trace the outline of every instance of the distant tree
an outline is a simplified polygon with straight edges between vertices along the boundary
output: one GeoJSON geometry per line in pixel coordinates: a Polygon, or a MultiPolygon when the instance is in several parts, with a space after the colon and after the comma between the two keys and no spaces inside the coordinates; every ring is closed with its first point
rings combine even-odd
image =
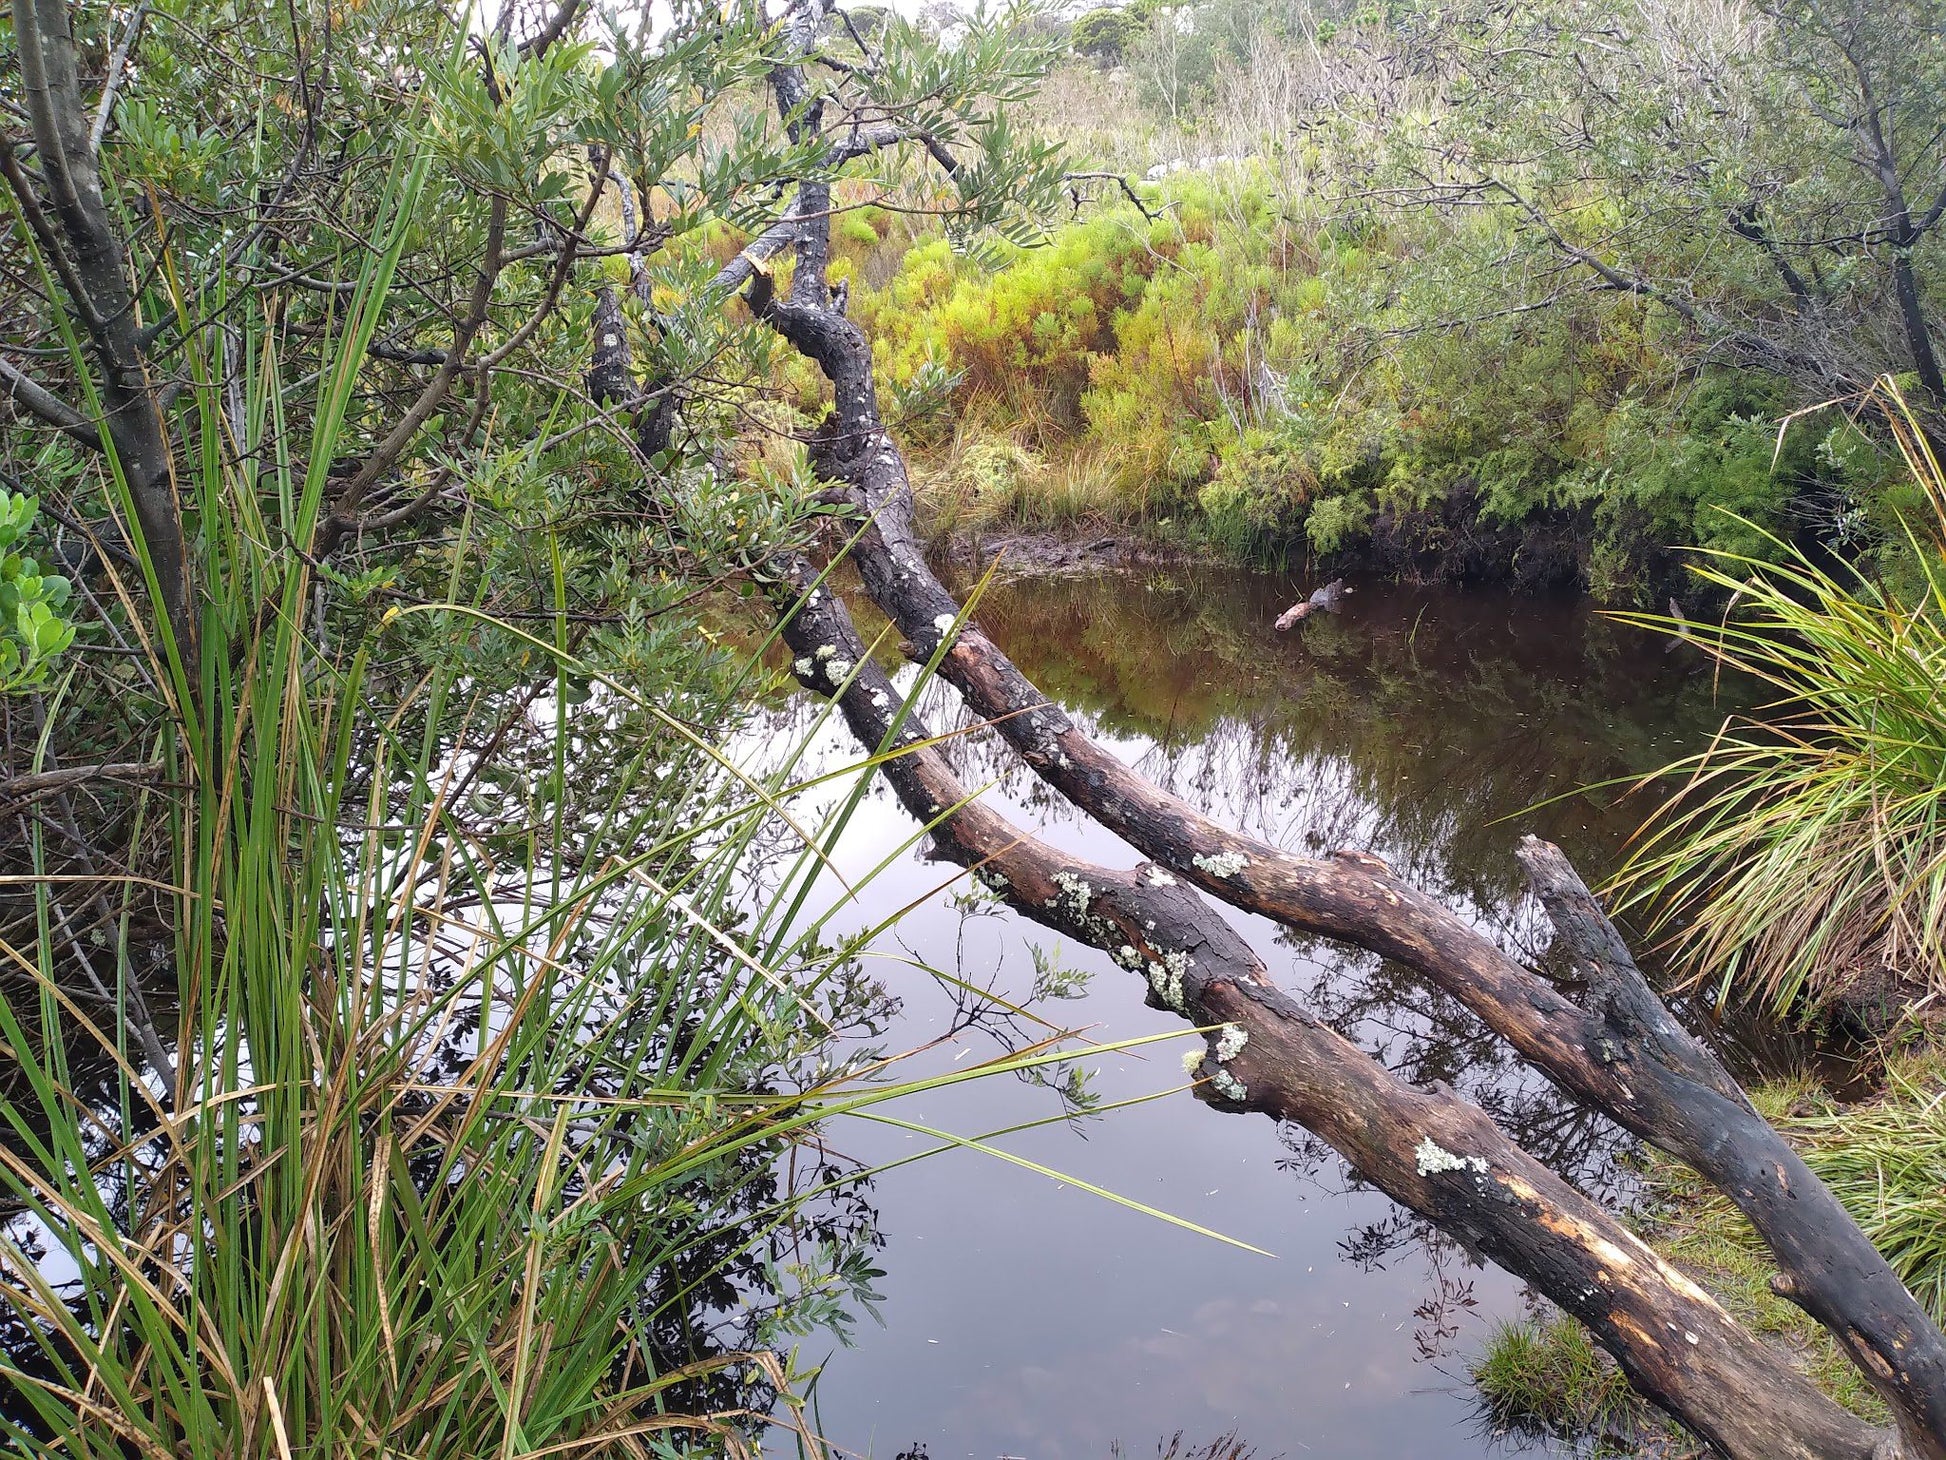
{"type": "Polygon", "coordinates": [[[1126,5],[1101,6],[1086,12],[1076,19],[1070,30],[1070,46],[1075,53],[1093,60],[1105,67],[1117,66],[1123,62],[1129,49],[1143,34],[1150,6],[1138,3],[1126,5]]]}
{"type": "Polygon", "coordinates": [[[1946,5],[1937,0],[1769,0],[1747,8],[1699,0],[1651,0],[1620,7],[1583,0],[1541,0],[1517,7],[1475,2],[1419,12],[1396,31],[1395,74],[1415,80],[1421,103],[1388,119],[1397,171],[1374,189],[1387,203],[1491,210],[1509,231],[1474,230],[1483,250],[1502,255],[1477,272],[1494,290],[1526,290],[1502,306],[1532,305],[1567,290],[1621,291],[1657,304],[1696,355],[1778,371],[1815,396],[1856,392],[1882,373],[1911,372],[1935,413],[1946,406],[1946,386],[1932,333],[1941,300],[1939,227],[1946,218],[1946,5]]]}

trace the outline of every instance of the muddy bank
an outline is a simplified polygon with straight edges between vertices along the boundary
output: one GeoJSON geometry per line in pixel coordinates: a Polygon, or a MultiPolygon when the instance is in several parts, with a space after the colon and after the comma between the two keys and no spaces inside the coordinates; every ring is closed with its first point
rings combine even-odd
{"type": "Polygon", "coordinates": [[[1457,491],[1426,508],[1383,507],[1373,518],[1367,538],[1328,557],[1322,565],[1329,572],[1355,572],[1394,581],[1427,586],[1504,586],[1525,593],[1588,589],[1595,528],[1588,512],[1550,508],[1513,524],[1482,518],[1477,491],[1457,491]]]}
{"type": "Polygon", "coordinates": [[[1548,508],[1513,523],[1483,518],[1478,490],[1460,489],[1426,507],[1383,506],[1360,536],[1332,553],[1318,554],[1302,534],[1265,540],[1242,552],[1200,536],[1201,524],[1175,520],[1160,536],[1135,525],[1097,518],[1054,529],[1011,526],[946,532],[934,541],[938,558],[956,567],[983,569],[997,562],[1001,581],[1028,576],[1068,576],[1115,568],[1202,561],[1243,562],[1316,580],[1339,576],[1417,587],[1507,588],[1522,594],[1580,593],[1658,603],[1673,593],[1688,599],[1696,590],[1683,570],[1681,553],[1655,541],[1649,522],[1598,527],[1588,509],[1548,508]]]}

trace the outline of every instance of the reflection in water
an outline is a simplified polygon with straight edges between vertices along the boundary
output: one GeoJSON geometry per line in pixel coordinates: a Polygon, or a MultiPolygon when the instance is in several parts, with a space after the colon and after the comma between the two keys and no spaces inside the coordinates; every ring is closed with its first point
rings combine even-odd
{"type": "MultiPolygon", "coordinates": [[[[1451,1358],[1481,1341],[1483,1319],[1519,1309],[1517,1285],[1426,1234],[1301,1133],[1215,1115],[1179,1092],[1134,1107],[1006,1136],[1007,1149],[1278,1254],[1272,1260],[1197,1237],[988,1158],[962,1153],[889,1172],[876,1191],[888,1244],[886,1323],[830,1362],[818,1394],[825,1433],[851,1451],[1057,1460],[1146,1451],[1177,1430],[1206,1441],[1233,1429],[1263,1454],[1443,1456],[1491,1450],[1451,1358]]],[[[1368,847],[1525,958],[1545,955],[1546,926],[1524,895],[1512,847],[1529,830],[1559,843],[1591,882],[1609,874],[1642,808],[1575,788],[1628,776],[1696,747],[1726,713],[1700,660],[1604,622],[1580,602],[1368,590],[1285,636],[1270,627],[1293,585],[1235,571],[1191,566],[995,586],[975,612],[1029,676],[1158,784],[1263,838],[1304,851],[1368,847]]],[[[1234,914],[1286,987],[1410,1080],[1445,1081],[1485,1106],[1531,1150],[1584,1184],[1615,1194],[1618,1132],[1561,1098],[1459,1007],[1401,969],[1234,914]]],[[[1083,998],[1048,1015],[1112,1041],[1171,1029],[1107,960],[1010,917],[965,919],[937,890],[953,873],[910,852],[846,914],[863,926],[916,898],[898,936],[911,951],[1007,998],[1024,998],[1051,960],[1096,976],[1083,998]]],[[[1044,787],[934,684],[925,705],[934,729],[967,729],[946,748],[961,775],[1052,842],[1115,865],[1135,855],[1044,787]]],[[[1045,1090],[984,1081],[913,1102],[906,1119],[963,1133],[1004,1129],[1059,1113],[1045,1090]]],[[[925,1058],[941,1069],[969,1057],[949,994],[908,965],[877,969],[905,1003],[893,1045],[957,1034],[925,1058]]],[[[1107,1102],[1153,1096],[1177,1086],[1173,1046],[1088,1059],[1096,1096],[1107,1102]]],[[[869,797],[835,857],[849,877],[894,854],[914,833],[882,786],[869,797]]],[[[909,1130],[839,1129],[836,1143],[867,1162],[893,1161],[918,1149],[909,1130]]],[[[796,700],[753,734],[775,744],[820,708],[796,700]]],[[[854,753],[833,721],[819,740],[824,766],[854,753]]]]}

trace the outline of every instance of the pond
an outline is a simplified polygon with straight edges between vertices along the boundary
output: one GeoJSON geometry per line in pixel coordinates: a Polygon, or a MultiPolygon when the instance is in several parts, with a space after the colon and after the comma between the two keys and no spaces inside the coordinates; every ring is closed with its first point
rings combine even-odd
{"type": "MultiPolygon", "coordinates": [[[[1262,1455],[1441,1457],[1499,1452],[1516,1441],[1490,1432],[1465,1381],[1466,1357],[1525,1302],[1518,1283],[1429,1235],[1300,1132],[1208,1110],[1180,1087],[1183,1039],[1080,1061],[1107,1112],[1066,1122],[1055,1090],[1006,1075],[899,1102],[889,1112],[913,1125],[969,1136],[1045,1121],[992,1142],[1055,1176],[965,1148],[880,1174],[871,1193],[884,1233],[881,1322],[861,1321],[853,1348],[808,1344],[799,1361],[822,1364],[814,1420],[836,1447],[856,1454],[1061,1460],[1150,1454],[1180,1432],[1191,1447],[1230,1433],[1262,1455]],[[1205,1237],[1091,1194],[1086,1182],[1269,1253],[1205,1237]]],[[[1536,954],[1547,936],[1523,894],[1511,848],[1529,830],[1560,843],[1591,883],[1611,872],[1648,801],[1577,789],[1643,771],[1701,744],[1726,712],[1700,654],[1607,622],[1582,601],[1371,588],[1284,636],[1271,623],[1297,592],[1289,580],[1204,565],[997,584],[977,609],[986,628],[1038,684],[1152,779],[1224,820],[1297,850],[1368,847],[1513,947],[1536,954]]],[[[1041,1007],[1046,1017],[1104,1043],[1181,1029],[1104,957],[987,906],[966,906],[954,868],[926,860],[911,823],[881,784],[849,825],[834,860],[849,879],[895,857],[839,920],[860,928],[913,903],[871,970],[903,1001],[888,1049],[939,1043],[900,1068],[901,1075],[960,1067],[1024,1032],[986,1011],[919,963],[1023,1001],[1049,963],[1089,977],[1083,994],[1041,1007]]],[[[1409,1079],[1444,1080],[1485,1105],[1536,1153],[1606,1193],[1622,1189],[1617,1132],[1561,1100],[1459,1009],[1397,968],[1236,915],[1285,986],[1409,1079]]],[[[965,779],[1049,841],[1115,866],[1136,854],[1059,801],[976,727],[949,746],[965,779]]],[[[871,1166],[894,1162],[936,1143],[913,1129],[848,1121],[830,1133],[834,1146],[871,1166]]],[[[746,753],[805,732],[822,707],[799,699],[749,732],[746,753]]],[[[970,724],[947,688],[929,685],[925,702],[934,729],[970,724]]],[[[835,767],[857,752],[832,719],[818,733],[814,760],[835,767]]]]}

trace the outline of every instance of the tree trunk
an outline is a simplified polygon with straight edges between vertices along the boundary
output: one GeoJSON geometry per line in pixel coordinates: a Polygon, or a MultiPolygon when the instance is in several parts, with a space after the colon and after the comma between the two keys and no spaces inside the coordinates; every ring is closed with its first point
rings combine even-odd
{"type": "Polygon", "coordinates": [[[1946,405],[1946,382],[1932,344],[1911,258],[1911,245],[1895,246],[1892,263],[1893,281],[1903,324],[1918,376],[1935,410],[1946,405]]]}
{"type": "Polygon", "coordinates": [[[13,7],[24,95],[39,165],[54,212],[52,221],[43,215],[16,157],[9,157],[8,174],[20,205],[69,296],[99,368],[106,429],[140,528],[130,546],[151,568],[158,622],[171,633],[192,686],[196,683],[197,617],[161,397],[148,372],[133,297],[124,273],[125,252],[110,220],[81,96],[67,0],[19,0],[13,7]]]}

